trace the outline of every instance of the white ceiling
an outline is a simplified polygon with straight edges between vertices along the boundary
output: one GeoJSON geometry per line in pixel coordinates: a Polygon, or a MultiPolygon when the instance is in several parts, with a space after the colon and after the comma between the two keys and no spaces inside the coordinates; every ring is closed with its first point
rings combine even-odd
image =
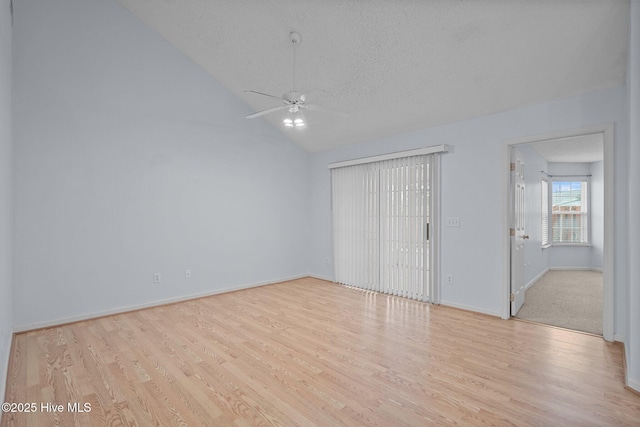
{"type": "Polygon", "coordinates": [[[554,163],[589,163],[604,160],[604,145],[602,133],[595,133],[586,135],[563,138],[534,143],[530,144],[547,162],[554,163]]]}
{"type": "Polygon", "coordinates": [[[292,45],[288,34],[295,30],[303,36],[297,51],[297,88],[301,91],[324,90],[328,93],[317,102],[349,113],[347,118],[332,116],[320,111],[306,111],[307,127],[303,129],[284,128],[281,121],[287,113],[282,111],[255,120],[268,120],[293,140],[312,152],[498,112],[623,84],[626,72],[629,2],[624,0],[352,0],[348,1],[328,0],[118,0],[126,7],[206,70],[255,111],[279,105],[278,101],[242,92],[252,90],[280,95],[292,89],[292,45]]]}

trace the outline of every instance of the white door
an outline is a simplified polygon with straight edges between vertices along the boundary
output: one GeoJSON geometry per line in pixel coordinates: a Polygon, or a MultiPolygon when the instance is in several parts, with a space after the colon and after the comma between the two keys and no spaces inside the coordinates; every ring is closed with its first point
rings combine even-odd
{"type": "Polygon", "coordinates": [[[525,193],[524,164],[522,155],[517,149],[511,149],[511,180],[512,202],[511,228],[510,232],[511,236],[511,315],[515,316],[524,303],[525,299],[524,266],[524,241],[529,238],[525,229],[525,193]]]}

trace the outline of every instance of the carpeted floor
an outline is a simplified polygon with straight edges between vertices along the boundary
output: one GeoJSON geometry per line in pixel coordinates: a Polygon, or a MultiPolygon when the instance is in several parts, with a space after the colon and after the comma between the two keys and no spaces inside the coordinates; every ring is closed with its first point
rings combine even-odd
{"type": "Polygon", "coordinates": [[[524,304],[515,317],[521,319],[595,334],[602,335],[602,299],[603,277],[602,273],[591,271],[556,271],[552,270],[547,273],[526,291],[524,304]]]}

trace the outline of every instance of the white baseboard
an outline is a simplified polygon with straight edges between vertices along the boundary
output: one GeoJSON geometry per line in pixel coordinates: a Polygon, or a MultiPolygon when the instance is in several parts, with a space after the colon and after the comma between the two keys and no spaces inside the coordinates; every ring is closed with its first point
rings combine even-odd
{"type": "Polygon", "coordinates": [[[447,301],[441,300],[440,305],[451,307],[473,312],[490,315],[491,316],[500,317],[500,312],[488,310],[481,308],[455,303],[447,301]]]}
{"type": "Polygon", "coordinates": [[[614,341],[616,342],[620,342],[624,344],[625,342],[625,337],[622,335],[614,334],[614,341]]]}
{"type": "Polygon", "coordinates": [[[566,266],[557,266],[555,267],[550,267],[549,270],[556,271],[597,271],[602,272],[602,269],[598,269],[588,266],[584,267],[566,266]]]}
{"type": "MultiPolygon", "coordinates": [[[[13,340],[13,332],[10,331],[11,337],[7,346],[4,350],[4,357],[5,357],[3,366],[0,367],[2,374],[0,377],[0,395],[2,398],[2,402],[7,402],[6,395],[6,386],[10,357],[12,348],[13,340]]],[[[0,412],[0,423],[2,422],[3,412],[0,412]]]]}
{"type": "Polygon", "coordinates": [[[539,280],[549,271],[550,271],[550,268],[546,268],[539,274],[535,277],[528,283],[525,286],[525,290],[529,289],[529,288],[539,280]]]}
{"type": "Polygon", "coordinates": [[[548,267],[539,274],[529,282],[525,286],[525,290],[529,289],[532,285],[543,277],[547,272],[552,271],[593,271],[602,273],[604,271],[600,268],[588,267],[548,267]]]}
{"type": "Polygon", "coordinates": [[[146,303],[107,310],[99,312],[90,313],[42,322],[14,326],[14,333],[19,333],[37,329],[50,327],[112,315],[179,302],[225,293],[262,286],[309,277],[308,275],[296,276],[267,281],[241,285],[201,293],[182,296],[153,301],[146,303]]]}
{"type": "Polygon", "coordinates": [[[627,378],[627,386],[638,392],[640,392],[640,381],[637,381],[633,379],[627,378]]]}
{"type": "Polygon", "coordinates": [[[307,277],[309,277],[321,280],[332,282],[334,282],[334,278],[332,277],[318,275],[314,275],[312,274],[307,277]]]}

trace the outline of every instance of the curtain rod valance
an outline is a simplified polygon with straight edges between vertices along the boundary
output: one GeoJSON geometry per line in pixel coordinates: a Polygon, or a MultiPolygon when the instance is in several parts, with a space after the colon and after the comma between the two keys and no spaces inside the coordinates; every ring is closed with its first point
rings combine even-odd
{"type": "Polygon", "coordinates": [[[414,156],[448,152],[448,145],[437,145],[413,150],[398,152],[375,156],[356,159],[332,163],[327,166],[330,169],[369,163],[394,159],[414,156]]]}
{"type": "Polygon", "coordinates": [[[586,175],[582,174],[578,174],[558,175],[552,175],[548,173],[543,170],[541,170],[541,173],[545,174],[546,176],[551,178],[558,177],[573,177],[577,178],[582,177],[591,177],[592,175],[590,174],[586,175]]]}

